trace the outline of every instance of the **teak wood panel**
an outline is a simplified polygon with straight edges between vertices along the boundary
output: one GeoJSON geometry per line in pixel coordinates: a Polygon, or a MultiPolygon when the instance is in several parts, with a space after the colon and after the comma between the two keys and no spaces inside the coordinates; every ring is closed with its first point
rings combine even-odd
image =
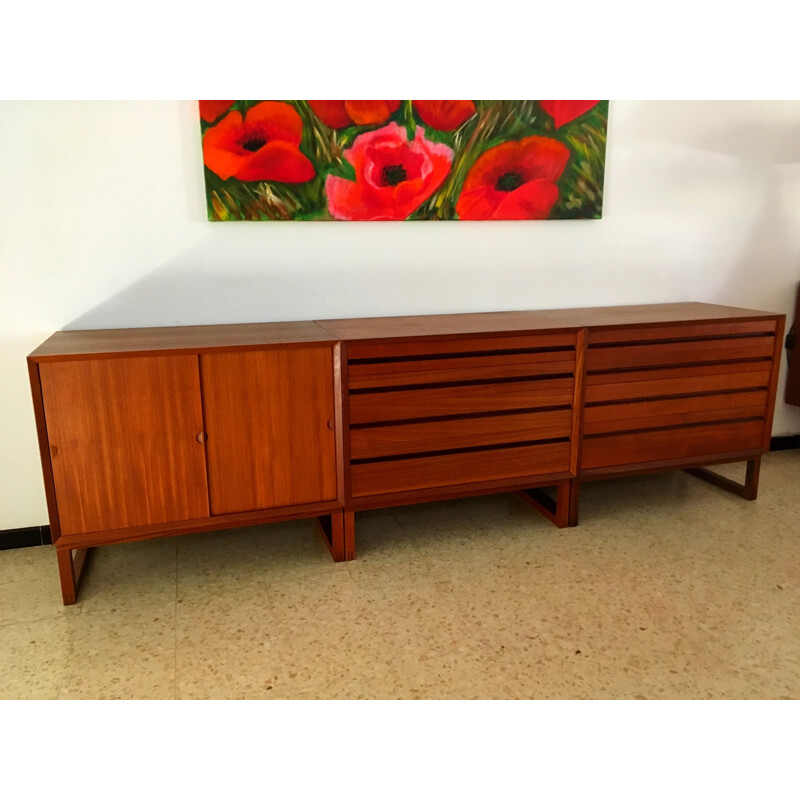
{"type": "Polygon", "coordinates": [[[575,366],[575,353],[561,350],[526,354],[504,355],[444,359],[436,358],[425,361],[415,360],[349,364],[349,389],[374,388],[394,386],[459,382],[479,379],[496,379],[573,373],[575,366]]]}
{"type": "Polygon", "coordinates": [[[81,357],[98,358],[110,355],[139,354],[166,354],[171,352],[186,351],[197,353],[211,349],[248,348],[314,342],[334,342],[337,338],[312,321],[284,322],[161,327],[75,331],[61,331],[54,334],[30,355],[33,360],[81,357]]]}
{"type": "Polygon", "coordinates": [[[739,336],[757,334],[774,333],[776,329],[776,319],[767,319],[755,321],[696,323],[684,323],[666,326],[655,326],[644,328],[621,328],[589,330],[587,340],[590,346],[605,343],[631,343],[647,341],[711,338],[726,336],[739,336]]]}
{"type": "Polygon", "coordinates": [[[348,359],[357,361],[368,359],[405,358],[417,356],[469,353],[481,353],[507,351],[521,351],[549,348],[558,348],[567,349],[575,345],[577,333],[542,333],[540,334],[522,334],[514,336],[486,336],[471,338],[440,339],[398,342],[354,343],[348,346],[348,359]]]}
{"type": "Polygon", "coordinates": [[[200,356],[207,439],[208,468],[211,510],[214,515],[320,502],[337,497],[334,407],[333,355],[331,346],[321,345],[242,352],[209,353],[200,356]]]}
{"type": "Polygon", "coordinates": [[[653,431],[638,431],[630,434],[592,436],[584,437],[582,448],[581,469],[590,469],[620,465],[634,465],[643,463],[748,451],[761,449],[765,422],[760,419],[733,423],[713,424],[653,431]]]}
{"type": "Polygon", "coordinates": [[[62,536],[101,530],[120,529],[206,517],[209,513],[204,448],[196,439],[203,429],[198,363],[197,356],[161,356],[157,357],[47,362],[39,367],[61,532],[62,536]]]}
{"type": "Polygon", "coordinates": [[[404,454],[428,452],[515,442],[521,442],[570,437],[572,424],[572,409],[564,409],[553,411],[529,412],[389,425],[350,429],[350,459],[376,458],[404,454]]]}
{"type": "Polygon", "coordinates": [[[638,344],[627,346],[590,347],[587,358],[587,369],[591,372],[601,370],[621,369],[665,365],[670,365],[763,358],[771,358],[774,347],[774,336],[741,337],[680,342],[638,344]]]}
{"type": "Polygon", "coordinates": [[[768,363],[759,371],[746,371],[659,379],[657,371],[636,375],[629,381],[602,383],[593,383],[587,378],[585,400],[587,404],[654,397],[677,396],[686,394],[713,393],[753,388],[766,389],[769,385],[771,372],[768,363]]]}
{"type": "Polygon", "coordinates": [[[704,422],[762,417],[766,416],[768,395],[766,390],[749,391],[646,401],[590,406],[584,410],[584,431],[586,435],[626,430],[683,425],[704,422]]]}
{"type": "Polygon", "coordinates": [[[569,468],[570,446],[569,441],[527,446],[511,447],[425,457],[373,462],[353,465],[351,491],[354,497],[453,485],[469,484],[484,481],[567,472],[569,468]]]}
{"type": "Polygon", "coordinates": [[[476,414],[498,411],[564,405],[572,405],[574,390],[574,378],[524,380],[483,384],[449,386],[441,388],[417,389],[349,394],[350,425],[406,419],[417,419],[460,414],[476,414]]]}
{"type": "Polygon", "coordinates": [[[691,366],[661,367],[610,372],[592,373],[586,376],[586,384],[591,386],[604,384],[659,380],[675,378],[689,378],[716,375],[736,375],[749,372],[767,373],[772,369],[772,359],[761,359],[752,361],[733,361],[691,366]]]}

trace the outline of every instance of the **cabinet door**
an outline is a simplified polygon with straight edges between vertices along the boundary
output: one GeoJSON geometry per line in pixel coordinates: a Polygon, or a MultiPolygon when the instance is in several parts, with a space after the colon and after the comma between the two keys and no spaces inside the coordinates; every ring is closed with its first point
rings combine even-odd
{"type": "Polygon", "coordinates": [[[61,531],[63,535],[141,526],[206,517],[209,511],[204,449],[196,438],[203,429],[197,356],[158,356],[40,363],[39,367],[61,531]]]}
{"type": "Polygon", "coordinates": [[[332,347],[322,346],[276,348],[260,351],[211,353],[200,356],[206,426],[211,510],[213,515],[304,504],[335,499],[337,495],[336,476],[332,347]]]}

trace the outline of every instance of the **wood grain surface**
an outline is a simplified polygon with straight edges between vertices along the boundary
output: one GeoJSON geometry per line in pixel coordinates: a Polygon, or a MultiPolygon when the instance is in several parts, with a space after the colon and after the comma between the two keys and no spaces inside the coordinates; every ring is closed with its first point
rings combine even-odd
{"type": "Polygon", "coordinates": [[[209,514],[204,449],[195,438],[203,429],[197,356],[165,356],[44,363],[39,365],[46,420],[62,536],[99,530],[118,529],[204,517],[209,514]]]}
{"type": "Polygon", "coordinates": [[[570,446],[569,441],[553,443],[460,453],[357,464],[352,466],[352,493],[354,497],[365,495],[405,491],[451,485],[468,485],[475,482],[497,480],[507,478],[566,472],[569,467],[570,446]]]}
{"type": "Polygon", "coordinates": [[[335,438],[333,357],[330,345],[242,352],[208,353],[200,356],[207,440],[209,484],[212,514],[223,514],[319,502],[337,498],[335,438]]]}
{"type": "Polygon", "coordinates": [[[581,468],[586,469],[619,465],[634,465],[660,460],[717,455],[761,448],[764,428],[764,419],[741,422],[703,425],[682,428],[651,431],[639,431],[628,434],[601,436],[585,436],[582,449],[581,468]]]}
{"type": "Polygon", "coordinates": [[[523,441],[530,441],[566,437],[570,437],[572,422],[572,409],[567,408],[562,410],[518,413],[376,426],[352,429],[350,433],[351,458],[355,460],[429,451],[436,451],[523,441]]]}

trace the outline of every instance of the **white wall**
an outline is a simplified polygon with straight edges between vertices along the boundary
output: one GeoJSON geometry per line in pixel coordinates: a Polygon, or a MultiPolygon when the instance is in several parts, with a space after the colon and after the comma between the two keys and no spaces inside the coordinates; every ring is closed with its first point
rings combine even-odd
{"type": "MultiPolygon", "coordinates": [[[[195,102],[120,102],[0,102],[0,530],[46,523],[47,517],[24,356],[57,329],[190,324],[622,304],[698,300],[790,313],[800,272],[800,102],[611,102],[604,216],[601,221],[437,223],[211,223],[206,220],[199,129],[195,102]]],[[[773,434],[800,433],[800,410],[778,402],[773,434]]]]}

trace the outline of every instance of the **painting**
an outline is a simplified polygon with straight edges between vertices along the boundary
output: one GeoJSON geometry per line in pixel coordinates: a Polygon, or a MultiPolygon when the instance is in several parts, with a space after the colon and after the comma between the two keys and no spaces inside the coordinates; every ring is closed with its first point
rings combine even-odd
{"type": "Polygon", "coordinates": [[[199,101],[200,122],[209,220],[342,220],[347,221],[600,219],[602,212],[608,101],[556,100],[406,100],[199,101]]]}

